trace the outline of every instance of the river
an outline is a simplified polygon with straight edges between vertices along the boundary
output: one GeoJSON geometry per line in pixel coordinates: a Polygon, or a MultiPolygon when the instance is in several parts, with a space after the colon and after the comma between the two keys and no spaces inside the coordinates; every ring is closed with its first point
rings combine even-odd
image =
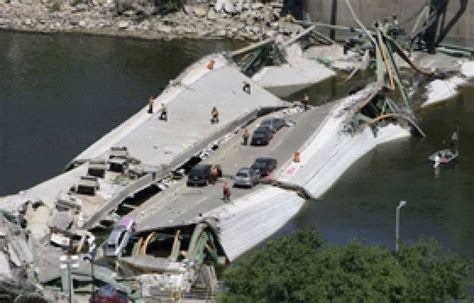
{"type": "MultiPolygon", "coordinates": [[[[0,32],[0,195],[10,194],[32,186],[59,173],[65,165],[81,151],[144,106],[150,95],[157,95],[183,68],[209,52],[240,47],[243,43],[228,41],[154,41],[73,35],[47,35],[0,32]]],[[[407,205],[401,211],[401,241],[410,243],[421,237],[439,239],[445,247],[466,256],[474,257],[474,243],[470,237],[474,231],[474,158],[474,142],[470,141],[474,131],[473,86],[466,86],[459,96],[450,101],[424,109],[418,113],[427,138],[408,138],[380,146],[355,163],[320,200],[308,202],[299,214],[277,234],[286,233],[300,226],[312,226],[330,243],[345,243],[352,239],[394,247],[395,209],[400,200],[407,200],[407,205]],[[442,146],[458,125],[460,129],[460,158],[454,165],[442,169],[437,177],[426,158],[442,146]]],[[[320,87],[314,87],[308,90],[311,99],[317,102],[340,94],[340,88],[331,81],[320,87]]]]}
{"type": "Polygon", "coordinates": [[[410,243],[421,238],[438,240],[446,247],[463,255],[474,258],[474,243],[471,237],[474,232],[474,198],[474,144],[470,140],[474,134],[474,104],[472,100],[474,93],[474,86],[468,84],[458,96],[447,102],[426,108],[419,112],[420,124],[427,136],[423,138],[414,137],[400,140],[381,145],[352,165],[331,189],[319,200],[308,203],[298,216],[293,219],[287,229],[292,229],[298,226],[312,226],[329,242],[341,244],[353,239],[394,247],[395,243],[395,210],[401,200],[407,200],[407,205],[400,211],[400,241],[410,243]],[[450,166],[441,168],[437,176],[427,159],[428,156],[437,150],[449,146],[451,134],[458,126],[460,130],[460,156],[457,162],[450,166]]]}

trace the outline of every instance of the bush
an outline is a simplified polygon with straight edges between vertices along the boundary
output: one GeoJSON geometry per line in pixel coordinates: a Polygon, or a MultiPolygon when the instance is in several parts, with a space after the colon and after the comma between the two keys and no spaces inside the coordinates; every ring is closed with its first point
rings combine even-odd
{"type": "Polygon", "coordinates": [[[442,302],[465,298],[464,290],[469,269],[469,262],[464,258],[444,252],[437,242],[420,242],[410,246],[403,246],[398,253],[381,246],[365,246],[355,240],[344,246],[335,246],[323,247],[321,239],[312,231],[302,230],[276,241],[269,242],[264,249],[258,252],[249,261],[234,265],[225,272],[224,281],[228,290],[219,299],[223,303],[242,302],[287,302],[298,303],[321,302],[442,302]]]}
{"type": "Polygon", "coordinates": [[[164,11],[168,11],[170,12],[175,11],[181,8],[182,6],[182,2],[179,0],[166,0],[162,1],[162,6],[161,10],[164,11]]]}

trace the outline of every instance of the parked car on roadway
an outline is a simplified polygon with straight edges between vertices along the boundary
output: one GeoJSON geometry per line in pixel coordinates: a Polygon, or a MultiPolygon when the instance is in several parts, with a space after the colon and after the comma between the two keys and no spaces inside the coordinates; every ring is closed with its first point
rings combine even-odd
{"type": "Polygon", "coordinates": [[[115,226],[107,239],[105,244],[104,251],[105,256],[112,257],[120,257],[129,240],[131,236],[135,231],[136,227],[135,221],[129,216],[124,216],[119,220],[115,226]]]}
{"type": "Polygon", "coordinates": [[[267,127],[257,127],[253,132],[251,143],[251,145],[268,145],[273,135],[273,132],[271,128],[267,127]]]}
{"type": "MultiPolygon", "coordinates": [[[[208,185],[211,181],[211,169],[212,165],[210,164],[196,164],[190,171],[188,175],[187,181],[187,185],[190,186],[204,186],[208,185]]],[[[218,172],[218,177],[222,177],[222,170],[220,165],[216,165],[218,172]]]]}
{"type": "Polygon", "coordinates": [[[277,117],[270,117],[272,118],[267,118],[261,121],[261,122],[259,127],[268,127],[275,133],[282,128],[285,124],[285,120],[277,117]]]}
{"type": "Polygon", "coordinates": [[[272,158],[262,157],[258,157],[260,158],[256,158],[254,162],[251,166],[251,168],[259,170],[261,176],[266,176],[270,174],[277,166],[277,160],[272,158]]]}
{"type": "Polygon", "coordinates": [[[109,284],[105,284],[107,285],[103,286],[96,290],[97,291],[91,295],[89,302],[92,303],[126,303],[131,302],[128,297],[126,293],[116,288],[113,285],[109,284]]]}
{"type": "Polygon", "coordinates": [[[252,187],[258,184],[260,177],[260,173],[257,169],[249,168],[241,168],[236,174],[234,177],[234,181],[233,186],[236,187],[252,187]]]}

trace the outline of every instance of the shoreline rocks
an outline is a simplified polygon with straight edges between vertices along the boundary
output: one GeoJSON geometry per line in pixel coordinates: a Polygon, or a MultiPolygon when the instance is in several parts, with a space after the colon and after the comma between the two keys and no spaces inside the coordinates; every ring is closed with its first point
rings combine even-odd
{"type": "Polygon", "coordinates": [[[170,40],[183,38],[196,39],[233,39],[247,41],[257,41],[278,35],[294,36],[302,30],[301,26],[287,21],[279,16],[283,6],[281,2],[259,3],[252,3],[244,1],[235,1],[236,7],[231,14],[224,10],[235,2],[228,0],[220,11],[212,4],[203,2],[192,5],[185,4],[182,8],[169,12],[169,8],[153,6],[145,0],[128,1],[122,0],[0,0],[0,30],[47,33],[77,33],[150,39],[170,40]]]}

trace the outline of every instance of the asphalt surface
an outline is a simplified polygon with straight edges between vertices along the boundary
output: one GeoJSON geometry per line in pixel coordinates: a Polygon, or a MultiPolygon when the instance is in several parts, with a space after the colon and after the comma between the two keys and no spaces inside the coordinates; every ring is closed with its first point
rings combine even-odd
{"type": "MultiPolygon", "coordinates": [[[[249,167],[257,157],[274,157],[278,162],[277,168],[273,173],[283,166],[287,161],[291,161],[294,152],[298,150],[318,128],[334,104],[328,104],[312,108],[305,112],[298,112],[286,116],[279,112],[270,114],[255,121],[248,127],[251,131],[267,116],[279,116],[295,125],[283,127],[275,135],[268,146],[242,146],[241,141],[242,130],[217,151],[208,158],[204,163],[216,163],[222,166],[224,177],[219,179],[216,184],[203,187],[187,187],[185,177],[166,190],[152,197],[133,212],[138,225],[138,229],[149,229],[171,225],[181,224],[226,203],[222,198],[223,186],[225,181],[232,185],[232,176],[242,167],[249,167]]],[[[231,188],[231,203],[241,197],[264,185],[260,184],[251,189],[245,188],[231,188]]]]}

